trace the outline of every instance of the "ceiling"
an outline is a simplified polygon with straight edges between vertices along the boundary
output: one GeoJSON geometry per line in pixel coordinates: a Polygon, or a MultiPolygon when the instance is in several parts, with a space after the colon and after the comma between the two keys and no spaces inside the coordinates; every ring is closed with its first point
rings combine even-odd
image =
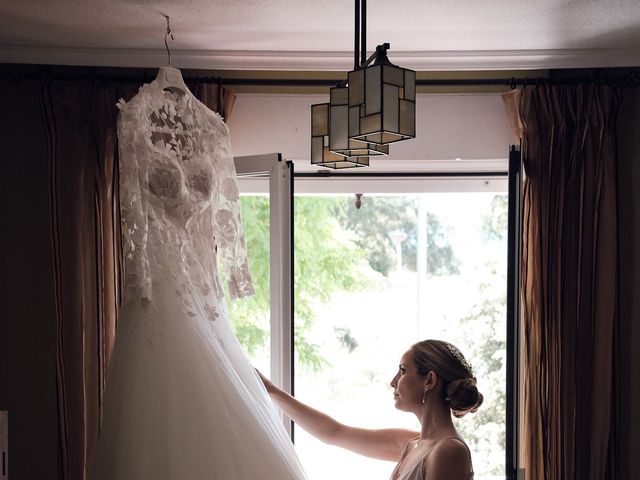
{"type": "MultiPolygon", "coordinates": [[[[175,41],[170,41],[173,65],[182,68],[273,70],[348,70],[353,64],[353,3],[344,0],[30,0],[0,0],[0,62],[80,65],[153,67],[168,63],[163,41],[166,25],[163,14],[170,15],[175,41]]],[[[639,66],[640,62],[640,5],[637,0],[439,0],[369,0],[368,5],[368,50],[385,41],[391,44],[389,56],[394,63],[418,70],[481,70],[639,66]]]]}

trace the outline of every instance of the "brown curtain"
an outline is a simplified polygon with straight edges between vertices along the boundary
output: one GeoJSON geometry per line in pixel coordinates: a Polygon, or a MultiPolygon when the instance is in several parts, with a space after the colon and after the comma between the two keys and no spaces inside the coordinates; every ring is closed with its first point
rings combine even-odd
{"type": "MultiPolygon", "coordinates": [[[[130,99],[137,91],[138,85],[109,84],[89,78],[83,80],[65,80],[44,82],[42,88],[42,108],[49,145],[51,223],[52,245],[54,257],[54,274],[57,333],[57,383],[60,439],[60,478],[67,480],[85,479],[91,450],[97,438],[101,416],[106,373],[116,333],[117,308],[120,301],[122,271],[123,267],[120,232],[116,120],[117,116],[116,102],[119,98],[130,99]]],[[[234,97],[218,85],[192,83],[196,95],[210,108],[222,105],[225,118],[230,115],[234,97]]]]}
{"type": "Polygon", "coordinates": [[[616,121],[620,95],[616,88],[604,85],[581,84],[526,87],[504,95],[504,99],[514,136],[521,137],[525,174],[523,212],[523,243],[521,282],[524,372],[524,422],[522,433],[524,465],[530,480],[585,479],[614,478],[615,431],[614,413],[614,335],[617,319],[616,121]]]}
{"type": "Polygon", "coordinates": [[[188,81],[188,87],[193,94],[203,103],[213,111],[219,113],[227,123],[230,119],[236,96],[234,92],[226,88],[220,84],[208,83],[196,80],[188,81]]]}

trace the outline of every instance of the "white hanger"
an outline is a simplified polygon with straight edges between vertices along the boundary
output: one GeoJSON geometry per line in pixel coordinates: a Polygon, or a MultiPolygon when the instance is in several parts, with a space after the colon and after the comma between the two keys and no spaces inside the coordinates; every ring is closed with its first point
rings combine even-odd
{"type": "Polygon", "coordinates": [[[165,45],[168,56],[168,66],[160,67],[155,80],[161,89],[168,90],[181,94],[185,94],[187,91],[187,87],[184,81],[180,70],[171,66],[171,53],[167,41],[167,36],[170,36],[172,40],[174,39],[170,27],[169,18],[166,14],[167,30],[165,34],[165,45]]]}
{"type": "Polygon", "coordinates": [[[187,87],[184,81],[181,73],[179,69],[169,66],[164,66],[159,68],[158,73],[155,79],[161,89],[168,90],[181,94],[185,94],[187,91],[187,87]]]}

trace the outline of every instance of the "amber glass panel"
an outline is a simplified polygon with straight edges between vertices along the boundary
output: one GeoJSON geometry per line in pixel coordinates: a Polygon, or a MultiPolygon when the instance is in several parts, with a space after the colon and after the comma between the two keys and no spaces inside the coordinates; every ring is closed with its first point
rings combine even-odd
{"type": "Polygon", "coordinates": [[[369,155],[389,155],[389,147],[385,145],[381,145],[373,143],[367,142],[360,140],[354,139],[350,141],[350,148],[356,149],[361,148],[366,149],[369,153],[369,155]]]}
{"type": "Polygon", "coordinates": [[[362,136],[362,139],[373,143],[384,144],[388,144],[409,138],[411,138],[407,136],[388,132],[384,132],[380,133],[376,133],[362,136]]]}
{"type": "Polygon", "coordinates": [[[381,130],[381,114],[374,114],[376,115],[371,115],[360,118],[361,126],[361,132],[364,134],[368,134],[377,132],[381,130]]]}
{"type": "Polygon", "coordinates": [[[404,97],[405,99],[415,101],[415,91],[416,75],[414,71],[410,70],[405,70],[405,75],[404,90],[405,88],[404,97]]]}
{"type": "Polygon", "coordinates": [[[367,116],[379,113],[381,109],[381,99],[382,95],[381,88],[382,87],[381,80],[381,70],[382,66],[376,66],[372,67],[365,68],[365,112],[367,116]]]}
{"type": "Polygon", "coordinates": [[[348,90],[349,100],[349,106],[353,106],[360,105],[364,104],[365,98],[364,87],[364,70],[356,70],[348,73],[348,82],[349,86],[348,90]]]}
{"type": "Polygon", "coordinates": [[[311,106],[311,122],[312,136],[314,137],[328,134],[328,112],[329,104],[316,104],[311,106]]]}
{"type": "Polygon", "coordinates": [[[360,134],[360,110],[361,110],[360,106],[349,107],[349,117],[348,121],[349,131],[349,137],[353,137],[360,134]]]}
{"type": "Polygon", "coordinates": [[[383,68],[383,82],[385,83],[394,85],[401,88],[404,84],[404,69],[396,67],[385,65],[383,68]]]}
{"type": "Polygon", "coordinates": [[[311,163],[314,164],[323,163],[323,136],[317,137],[312,137],[311,142],[311,163]]]}
{"type": "Polygon", "coordinates": [[[399,103],[400,110],[399,129],[400,133],[411,137],[415,137],[415,103],[407,100],[400,100],[399,103]]]}
{"type": "Polygon", "coordinates": [[[331,162],[344,161],[344,157],[340,155],[334,153],[329,150],[326,146],[323,150],[323,158],[325,163],[327,162],[331,162]]]}
{"type": "Polygon", "coordinates": [[[342,159],[341,161],[337,161],[330,164],[326,164],[327,167],[337,169],[358,167],[365,166],[369,165],[369,157],[362,157],[354,158],[349,161],[345,160],[343,156],[342,159]]]}
{"type": "Polygon", "coordinates": [[[399,132],[399,88],[393,85],[385,84],[383,86],[383,104],[384,108],[383,113],[383,119],[382,128],[384,131],[395,132],[399,132]]]}
{"type": "Polygon", "coordinates": [[[335,87],[330,89],[330,105],[348,105],[349,88],[345,87],[335,87]]]}
{"type": "Polygon", "coordinates": [[[329,110],[330,121],[329,132],[329,146],[331,150],[344,150],[349,148],[348,135],[348,107],[345,105],[338,106],[332,105],[329,110]]]}
{"type": "Polygon", "coordinates": [[[391,143],[402,140],[406,137],[397,134],[388,132],[384,132],[382,135],[382,141],[386,143],[391,143]]]}

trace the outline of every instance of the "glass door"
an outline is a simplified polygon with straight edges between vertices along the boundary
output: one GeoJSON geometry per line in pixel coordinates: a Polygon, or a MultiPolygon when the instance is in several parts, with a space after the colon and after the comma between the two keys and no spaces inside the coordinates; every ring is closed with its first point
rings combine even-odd
{"type": "MultiPolygon", "coordinates": [[[[399,357],[412,343],[427,338],[442,338],[459,346],[472,362],[485,402],[477,414],[460,419],[457,425],[472,448],[476,478],[490,480],[506,477],[513,471],[503,460],[513,450],[510,420],[513,406],[507,376],[512,367],[513,330],[507,334],[507,310],[513,309],[507,290],[507,270],[508,218],[507,173],[490,176],[363,178],[345,177],[332,184],[328,178],[296,178],[296,194],[293,198],[293,165],[276,154],[236,159],[250,265],[257,291],[254,299],[236,301],[230,312],[238,337],[255,365],[290,393],[295,385],[296,397],[345,423],[366,428],[400,427],[418,428],[412,416],[395,411],[389,382],[395,373],[399,357]]],[[[299,429],[295,432],[296,449],[311,479],[355,476],[388,477],[394,464],[364,458],[321,443],[299,429]]],[[[292,423],[283,417],[284,424],[292,435],[292,423]]]]}
{"type": "MultiPolygon", "coordinates": [[[[236,334],[253,364],[271,378],[274,383],[288,392],[292,392],[292,331],[293,327],[292,240],[292,194],[293,164],[283,160],[280,154],[238,157],[234,159],[241,196],[245,237],[248,250],[250,268],[256,290],[255,297],[232,302],[230,310],[232,323],[236,334]]],[[[291,434],[291,422],[285,419],[285,426],[291,434]]]]}
{"type": "MultiPolygon", "coordinates": [[[[477,413],[455,420],[456,426],[470,445],[477,480],[505,479],[506,378],[507,364],[506,331],[507,223],[508,203],[506,174],[490,177],[481,175],[454,178],[416,177],[373,178],[341,177],[332,184],[330,179],[316,178],[313,192],[305,191],[303,179],[296,178],[295,215],[295,377],[297,398],[346,424],[367,428],[406,428],[419,430],[415,416],[395,410],[390,381],[395,374],[400,356],[415,342],[429,338],[447,340],[459,347],[473,365],[485,401],[477,413]]],[[[388,478],[395,464],[373,460],[324,444],[297,428],[295,446],[310,479],[365,477],[388,478]]]]}

